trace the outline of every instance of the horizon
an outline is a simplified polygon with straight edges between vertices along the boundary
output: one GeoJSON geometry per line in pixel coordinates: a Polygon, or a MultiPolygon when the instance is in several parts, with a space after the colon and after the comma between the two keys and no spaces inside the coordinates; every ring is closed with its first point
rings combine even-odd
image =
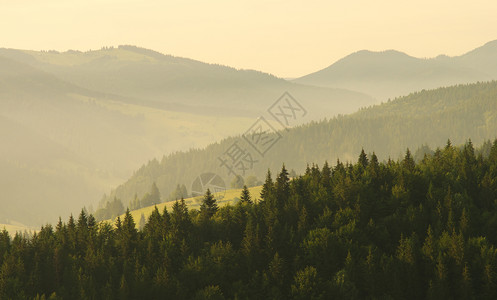
{"type": "MultiPolygon", "coordinates": [[[[126,46],[136,47],[142,49],[152,50],[166,56],[170,56],[183,59],[189,59],[208,64],[215,65],[219,65],[240,70],[247,70],[258,71],[263,73],[267,73],[286,80],[292,80],[317,72],[327,68],[341,60],[349,56],[362,51],[366,51],[374,53],[381,53],[390,51],[394,51],[405,54],[411,57],[419,59],[434,59],[440,56],[446,56],[450,58],[461,56],[486,45],[489,43],[497,41],[497,39],[493,39],[485,42],[480,45],[458,54],[452,55],[448,55],[444,53],[440,53],[429,57],[419,57],[398,49],[385,49],[379,50],[363,49],[359,49],[343,56],[325,66],[305,74],[295,77],[283,77],[276,74],[267,72],[262,69],[255,69],[239,68],[235,66],[200,60],[196,58],[179,55],[174,55],[170,53],[160,51],[152,48],[148,48],[138,45],[127,44],[111,45],[104,45],[99,48],[83,50],[81,49],[75,49],[71,48],[62,50],[54,49],[31,49],[9,48],[6,49],[13,49],[25,51],[35,51],[39,52],[46,51],[46,52],[53,51],[60,53],[64,53],[74,51],[84,53],[109,49],[119,49],[119,47],[126,46]]],[[[0,48],[7,48],[5,47],[0,47],[0,48]]]]}
{"type": "Polygon", "coordinates": [[[401,5],[392,1],[369,3],[362,1],[336,4],[319,1],[309,5],[295,1],[258,1],[235,3],[220,1],[213,3],[171,1],[164,3],[157,1],[138,2],[132,1],[118,2],[114,0],[66,3],[60,0],[51,0],[43,3],[24,1],[12,3],[3,2],[0,17],[0,27],[10,29],[2,34],[2,47],[28,50],[85,51],[113,45],[134,45],[163,53],[236,68],[257,70],[283,78],[297,78],[322,69],[351,53],[362,50],[381,51],[392,49],[420,58],[431,58],[439,55],[458,56],[497,38],[488,28],[497,28],[497,20],[491,13],[497,9],[497,4],[490,1],[480,1],[478,5],[467,7],[464,3],[444,1],[433,3],[427,1],[401,5]]]}

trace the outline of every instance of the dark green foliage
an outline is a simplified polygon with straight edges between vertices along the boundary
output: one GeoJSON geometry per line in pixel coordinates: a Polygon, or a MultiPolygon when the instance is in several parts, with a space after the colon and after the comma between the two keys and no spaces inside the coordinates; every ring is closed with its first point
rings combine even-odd
{"type": "Polygon", "coordinates": [[[210,191],[208,188],[203,198],[202,203],[200,207],[200,215],[202,219],[207,220],[209,219],[217,212],[218,208],[215,197],[214,196],[210,191]]]}
{"type": "Polygon", "coordinates": [[[246,185],[244,185],[241,194],[240,198],[240,202],[247,204],[252,204],[252,201],[250,193],[246,185]]]}
{"type": "Polygon", "coordinates": [[[495,299],[497,295],[497,204],[497,140],[484,156],[469,142],[463,147],[454,147],[451,142],[416,163],[409,150],[401,160],[380,163],[374,153],[369,156],[362,152],[356,164],[310,165],[304,174],[291,180],[284,165],[274,183],[269,171],[264,185],[262,201],[250,204],[250,195],[244,187],[239,204],[218,208],[211,192],[206,192],[200,211],[188,209],[183,199],[176,201],[171,212],[155,209],[139,231],[128,209],[122,221],[119,217],[114,227],[105,223],[97,224],[93,216],[82,210],[77,219],[70,217],[67,223],[60,221],[55,228],[48,224],[31,236],[17,234],[13,239],[4,231],[0,233],[0,299],[34,299],[51,297],[55,299],[160,299],[166,296],[175,299],[483,299],[495,299]]]}
{"type": "Polygon", "coordinates": [[[272,179],[270,170],[267,171],[267,172],[265,181],[263,185],[260,197],[261,197],[261,200],[265,201],[269,200],[274,192],[274,184],[272,179]]]}
{"type": "MultiPolygon", "coordinates": [[[[415,93],[378,105],[362,109],[354,114],[327,119],[292,128],[265,154],[264,163],[256,163],[249,173],[264,181],[267,169],[278,170],[284,162],[288,170],[304,170],[309,162],[336,161],[337,157],[343,161],[357,161],[357,150],[363,148],[366,155],[374,151],[379,161],[403,157],[407,148],[411,149],[413,158],[417,163],[422,160],[425,153],[431,154],[427,148],[416,151],[421,145],[433,147],[444,144],[449,137],[455,145],[463,144],[470,136],[475,144],[481,144],[490,138],[496,138],[497,131],[497,82],[491,82],[462,85],[415,93]]],[[[206,172],[214,172],[221,175],[228,186],[233,176],[227,176],[227,169],[219,167],[218,158],[238,138],[227,138],[219,143],[213,144],[203,149],[195,149],[185,152],[174,153],[164,157],[160,160],[152,160],[141,168],[124,184],[116,188],[101,204],[105,207],[105,201],[112,200],[114,196],[121,199],[126,207],[133,199],[136,192],[141,198],[149,189],[153,182],[157,182],[162,195],[170,195],[175,189],[178,183],[192,183],[199,174],[206,172]]],[[[306,109],[307,99],[298,99],[306,109]]],[[[361,160],[365,165],[367,160],[361,160]]],[[[250,186],[247,178],[246,185],[250,186]]]]}

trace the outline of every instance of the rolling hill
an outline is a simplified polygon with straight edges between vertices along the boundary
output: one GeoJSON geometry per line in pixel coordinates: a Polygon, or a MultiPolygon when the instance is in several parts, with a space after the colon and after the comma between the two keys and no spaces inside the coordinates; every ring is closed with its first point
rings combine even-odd
{"type": "Polygon", "coordinates": [[[369,96],[356,92],[346,90],[315,87],[292,83],[268,74],[251,70],[239,70],[224,66],[204,63],[190,59],[164,55],[154,51],[133,46],[120,46],[116,48],[104,48],[100,50],[87,52],[69,51],[61,53],[53,51],[41,52],[10,49],[0,49],[0,55],[42,70],[77,86],[109,95],[118,95],[130,103],[174,111],[186,112],[204,115],[228,116],[244,116],[257,117],[286,91],[305,102],[312,114],[311,119],[343,113],[350,113],[362,106],[371,104],[373,100],[369,96]]]}
{"type": "Polygon", "coordinates": [[[131,178],[111,192],[107,200],[117,197],[127,204],[136,194],[141,198],[155,181],[163,197],[169,195],[178,184],[185,184],[189,190],[194,179],[202,173],[209,172],[219,174],[228,185],[233,177],[222,162],[235,143],[251,153],[257,160],[242,176],[253,175],[263,179],[268,168],[278,170],[284,162],[287,168],[302,172],[308,162],[328,160],[333,163],[337,158],[348,161],[356,161],[356,149],[364,148],[366,152],[374,150],[380,159],[396,158],[403,155],[408,147],[415,151],[421,145],[427,145],[431,147],[443,146],[450,138],[454,144],[464,144],[469,138],[477,145],[497,137],[497,81],[456,86],[415,93],[384,104],[373,106],[347,116],[340,116],[318,122],[313,122],[280,133],[281,137],[264,156],[259,156],[241,136],[231,137],[202,149],[194,149],[165,156],[160,160],[153,160],[138,169],[131,178]]]}
{"type": "Polygon", "coordinates": [[[351,89],[368,94],[382,101],[402,95],[406,95],[413,92],[445,86],[497,79],[497,41],[492,41],[479,48],[457,57],[450,57],[443,55],[428,59],[413,57],[399,51],[391,50],[380,52],[375,52],[364,50],[356,52],[347,56],[319,71],[304,76],[294,80],[294,82],[326,87],[351,89]]]}
{"type": "Polygon", "coordinates": [[[69,51],[63,53],[0,49],[0,116],[2,144],[0,148],[0,181],[2,192],[0,196],[0,223],[18,222],[31,226],[38,226],[48,221],[55,222],[59,216],[65,217],[71,212],[78,212],[82,206],[91,206],[108,190],[127,179],[144,161],[180,150],[202,147],[226,137],[242,132],[279,97],[286,91],[293,92],[310,113],[300,122],[317,119],[321,116],[352,112],[360,107],[371,103],[372,98],[359,93],[336,89],[320,88],[291,83],[261,72],[241,70],[163,55],[149,50],[128,46],[116,48],[85,52],[69,51]]]}

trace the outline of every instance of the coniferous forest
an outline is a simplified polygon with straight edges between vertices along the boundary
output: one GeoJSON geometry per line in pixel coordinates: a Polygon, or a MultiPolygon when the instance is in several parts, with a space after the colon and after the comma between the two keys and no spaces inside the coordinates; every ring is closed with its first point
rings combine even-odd
{"type": "Polygon", "coordinates": [[[496,139],[487,155],[476,154],[471,142],[456,148],[450,143],[416,163],[408,149],[403,159],[380,162],[375,154],[367,155],[363,150],[355,163],[341,163],[308,166],[303,175],[291,179],[284,165],[279,172],[268,172],[260,195],[252,195],[245,189],[236,205],[219,207],[209,190],[205,195],[200,210],[190,210],[183,201],[177,201],[171,211],[154,211],[142,230],[138,230],[130,212],[113,224],[97,221],[83,210],[78,217],[59,222],[55,227],[47,225],[31,236],[19,234],[12,238],[5,230],[0,234],[0,299],[366,299],[497,299],[497,143],[496,139]]]}
{"type": "MultiPolygon", "coordinates": [[[[252,174],[262,181],[268,168],[278,170],[284,162],[288,169],[301,170],[305,169],[307,163],[321,163],[326,160],[333,162],[338,158],[345,161],[354,161],[359,149],[364,148],[367,153],[375,151],[380,161],[391,157],[396,159],[402,157],[406,148],[410,148],[417,162],[417,149],[423,145],[435,148],[445,143],[449,139],[457,145],[464,144],[469,137],[477,146],[490,138],[494,138],[497,131],[497,81],[492,81],[427,90],[401,97],[384,104],[362,109],[354,114],[334,117],[328,120],[316,121],[292,128],[290,131],[282,133],[283,137],[266,154],[262,162],[253,164],[253,169],[247,171],[247,176],[252,174]]],[[[151,188],[155,182],[161,194],[166,197],[175,191],[178,184],[190,185],[199,174],[206,172],[214,172],[224,177],[229,172],[220,166],[218,157],[228,149],[239,137],[231,137],[202,149],[193,149],[182,152],[172,153],[160,159],[151,160],[136,171],[128,180],[103,198],[96,210],[112,206],[115,199],[132,208],[136,194],[140,200],[151,188]]],[[[224,178],[225,182],[231,182],[231,174],[224,178]]],[[[95,212],[97,219],[104,214],[95,212]]]]}

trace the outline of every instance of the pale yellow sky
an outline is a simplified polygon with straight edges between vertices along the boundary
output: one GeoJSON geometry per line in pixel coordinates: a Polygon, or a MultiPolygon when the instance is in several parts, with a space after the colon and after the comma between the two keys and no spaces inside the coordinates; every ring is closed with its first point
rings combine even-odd
{"type": "Polygon", "coordinates": [[[460,55],[491,40],[497,39],[497,0],[473,1],[441,1],[427,0],[415,1],[381,0],[374,1],[268,0],[106,0],[0,0],[0,47],[42,50],[53,49],[63,51],[70,49],[86,50],[122,44],[130,44],[153,49],[163,53],[241,68],[261,70],[282,77],[298,77],[325,67],[346,55],[362,49],[377,50],[396,49],[417,57],[432,57],[439,54],[460,55]]]}

